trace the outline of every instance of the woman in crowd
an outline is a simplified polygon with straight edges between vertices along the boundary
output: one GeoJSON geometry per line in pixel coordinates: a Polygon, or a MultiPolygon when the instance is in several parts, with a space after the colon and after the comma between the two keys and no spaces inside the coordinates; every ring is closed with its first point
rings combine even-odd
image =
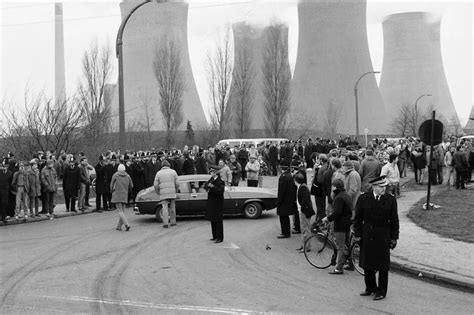
{"type": "Polygon", "coordinates": [[[125,230],[128,231],[130,230],[130,226],[126,217],[124,213],[125,205],[128,201],[128,194],[132,191],[133,187],[132,181],[130,177],[125,171],[125,167],[122,163],[118,167],[117,172],[112,176],[112,180],[110,186],[112,194],[112,198],[111,202],[115,204],[119,216],[119,220],[116,229],[120,231],[122,230],[122,225],[125,225],[125,230]]]}

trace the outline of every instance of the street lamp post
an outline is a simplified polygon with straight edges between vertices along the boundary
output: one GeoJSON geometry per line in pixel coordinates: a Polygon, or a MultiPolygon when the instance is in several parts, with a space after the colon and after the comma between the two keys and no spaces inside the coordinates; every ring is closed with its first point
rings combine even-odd
{"type": "Polygon", "coordinates": [[[358,92],[357,88],[360,80],[365,76],[372,73],[374,74],[381,73],[378,71],[368,71],[360,76],[356,82],[354,88],[355,101],[356,111],[356,139],[358,139],[359,135],[359,126],[358,107],[358,92]]]}
{"type": "Polygon", "coordinates": [[[125,118],[124,95],[123,70],[123,49],[122,45],[123,43],[122,38],[125,27],[129,19],[134,12],[139,8],[145,4],[151,2],[151,0],[147,0],[134,7],[123,20],[119,28],[116,40],[116,56],[118,59],[118,78],[119,100],[119,145],[121,150],[125,150],[125,118]]]}
{"type": "MultiPolygon", "coordinates": [[[[416,100],[414,105],[415,115],[415,126],[416,126],[414,131],[416,132],[416,128],[418,127],[418,111],[417,106],[418,102],[422,97],[427,96],[433,96],[430,94],[423,94],[419,96],[416,100]]],[[[416,136],[416,135],[417,134],[413,135],[416,136]]]]}

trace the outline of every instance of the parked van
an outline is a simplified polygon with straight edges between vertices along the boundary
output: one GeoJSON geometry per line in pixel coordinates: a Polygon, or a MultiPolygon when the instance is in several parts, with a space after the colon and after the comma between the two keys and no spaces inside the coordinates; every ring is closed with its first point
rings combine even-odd
{"type": "Polygon", "coordinates": [[[284,138],[256,138],[254,139],[224,139],[219,141],[217,145],[219,146],[223,145],[227,145],[230,147],[234,147],[235,145],[242,146],[244,143],[246,147],[249,147],[252,143],[256,147],[261,144],[266,145],[271,143],[276,144],[280,144],[278,143],[289,141],[288,139],[284,138]]]}
{"type": "Polygon", "coordinates": [[[457,139],[457,145],[459,145],[460,144],[462,140],[470,140],[473,144],[474,142],[474,135],[465,135],[467,136],[463,136],[457,139]]]}

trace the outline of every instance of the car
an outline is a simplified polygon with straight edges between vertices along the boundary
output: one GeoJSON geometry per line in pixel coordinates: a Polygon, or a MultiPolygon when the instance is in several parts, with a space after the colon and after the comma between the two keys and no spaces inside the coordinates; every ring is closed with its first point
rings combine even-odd
{"type": "MultiPolygon", "coordinates": [[[[250,219],[256,219],[260,217],[263,210],[270,210],[276,208],[277,199],[277,195],[275,191],[264,188],[236,186],[237,187],[226,187],[224,194],[224,207],[223,211],[224,215],[242,215],[250,219]]],[[[179,176],[179,190],[176,201],[176,210],[177,216],[201,216],[205,214],[207,198],[207,192],[204,187],[210,178],[210,175],[204,174],[186,175],[179,176]]],[[[158,222],[162,222],[162,207],[159,201],[159,197],[153,186],[140,191],[137,195],[135,210],[142,214],[148,214],[155,215],[158,222]]]]}

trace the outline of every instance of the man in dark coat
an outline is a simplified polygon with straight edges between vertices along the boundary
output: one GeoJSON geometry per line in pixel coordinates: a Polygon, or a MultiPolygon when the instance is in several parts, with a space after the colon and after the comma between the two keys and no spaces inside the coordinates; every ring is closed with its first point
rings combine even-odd
{"type": "Polygon", "coordinates": [[[284,170],[279,179],[278,187],[277,202],[277,215],[279,215],[281,228],[281,234],[276,238],[288,238],[291,236],[290,231],[290,220],[289,215],[297,215],[296,192],[296,186],[294,182],[293,177],[290,172],[290,167],[284,168],[282,167],[284,170]]]}
{"type": "Polygon", "coordinates": [[[13,174],[7,169],[6,165],[2,164],[0,164],[0,210],[1,218],[4,223],[6,223],[7,211],[9,198],[9,194],[12,182],[13,174]]]}
{"type": "Polygon", "coordinates": [[[453,160],[452,162],[453,166],[456,171],[456,189],[465,189],[466,175],[467,170],[469,166],[469,164],[465,154],[464,151],[463,147],[459,146],[456,149],[456,151],[453,156],[453,160]]]}
{"type": "Polygon", "coordinates": [[[279,155],[278,149],[276,145],[272,143],[269,148],[269,160],[272,176],[277,176],[278,170],[278,153],[279,155]]]}
{"type": "Polygon", "coordinates": [[[76,164],[74,158],[69,159],[69,165],[64,169],[63,176],[63,190],[66,206],[66,211],[69,212],[69,211],[76,212],[75,207],[76,199],[78,196],[78,192],[80,188],[80,169],[76,164]]]}
{"type": "Polygon", "coordinates": [[[225,184],[224,182],[214,168],[211,168],[210,173],[211,173],[211,177],[207,183],[206,187],[208,193],[208,197],[206,207],[206,219],[211,221],[212,237],[211,241],[215,241],[215,243],[219,243],[223,242],[224,237],[223,230],[223,216],[224,198],[225,184]]]}
{"type": "MultiPolygon", "coordinates": [[[[154,181],[156,174],[161,168],[161,162],[157,160],[157,157],[158,156],[154,155],[150,158],[152,159],[146,163],[144,169],[144,174],[145,178],[144,183],[145,187],[149,187],[153,186],[154,181]]],[[[135,187],[135,182],[134,185],[135,187]]]]}
{"type": "Polygon", "coordinates": [[[107,195],[110,194],[110,181],[113,174],[108,178],[108,172],[106,171],[108,162],[102,155],[99,158],[99,163],[95,166],[96,174],[95,186],[96,194],[96,211],[101,213],[103,209],[106,210],[108,209],[108,200],[107,195]],[[103,208],[101,207],[103,203],[103,208]]]}
{"type": "Polygon", "coordinates": [[[196,169],[195,165],[194,156],[187,154],[185,156],[185,160],[183,164],[183,175],[191,175],[196,174],[196,169]]]}
{"type": "Polygon", "coordinates": [[[106,195],[107,205],[104,202],[104,210],[112,210],[114,207],[111,202],[112,197],[112,193],[110,190],[110,185],[112,178],[115,173],[118,166],[116,167],[113,161],[113,158],[112,160],[106,159],[104,165],[104,179],[106,182],[108,188],[104,188],[104,194],[106,195]]]}
{"type": "Polygon", "coordinates": [[[145,186],[145,170],[143,165],[141,161],[137,160],[136,158],[132,158],[132,163],[130,167],[131,171],[131,177],[133,185],[133,188],[131,194],[131,201],[134,205],[135,199],[139,191],[149,186],[145,186]]]}
{"type": "Polygon", "coordinates": [[[386,297],[388,282],[388,273],[390,265],[390,249],[394,249],[397,243],[399,236],[399,222],[396,198],[389,194],[385,194],[385,189],[388,184],[388,182],[383,175],[370,181],[372,188],[366,193],[361,195],[357,201],[354,222],[354,230],[356,239],[360,239],[360,266],[364,268],[365,274],[364,276],[366,287],[365,291],[361,293],[361,296],[368,296],[375,293],[374,300],[380,300],[386,297]],[[376,271],[379,271],[378,282],[378,287],[376,281],[376,271]]]}
{"type": "MultiPolygon", "coordinates": [[[[246,165],[247,165],[249,158],[249,153],[246,149],[246,148],[245,144],[242,144],[242,146],[237,155],[237,159],[238,161],[241,165],[241,169],[244,170],[246,165]]],[[[243,171],[242,174],[242,181],[245,181],[246,179],[246,172],[243,171]]]]}
{"type": "MultiPolygon", "coordinates": [[[[7,212],[7,216],[13,217],[15,214],[16,199],[16,195],[14,194],[13,193],[11,188],[8,195],[9,202],[8,200],[7,212]]],[[[9,154],[10,157],[8,161],[8,165],[7,169],[11,172],[12,176],[19,170],[17,161],[14,157],[13,154],[9,154]]]]}

